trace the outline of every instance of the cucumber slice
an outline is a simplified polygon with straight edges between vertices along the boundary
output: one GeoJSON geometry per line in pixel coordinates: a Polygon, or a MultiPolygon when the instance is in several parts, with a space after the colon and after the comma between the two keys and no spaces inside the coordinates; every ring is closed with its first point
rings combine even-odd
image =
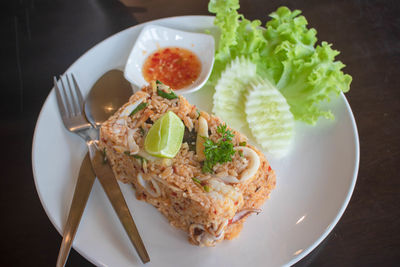
{"type": "Polygon", "coordinates": [[[290,107],[285,98],[269,81],[257,77],[257,78],[250,82],[249,86],[247,88],[245,107],[246,118],[250,129],[257,142],[266,150],[276,157],[283,157],[288,151],[292,140],[294,129],[294,117],[290,111],[290,107]]]}
{"type": "Polygon", "coordinates": [[[222,74],[215,87],[216,92],[213,97],[213,112],[219,117],[229,124],[229,126],[239,131],[243,127],[247,126],[245,113],[244,110],[244,95],[246,91],[246,88],[250,80],[256,76],[256,65],[249,60],[243,57],[238,57],[230,63],[222,74]]]}

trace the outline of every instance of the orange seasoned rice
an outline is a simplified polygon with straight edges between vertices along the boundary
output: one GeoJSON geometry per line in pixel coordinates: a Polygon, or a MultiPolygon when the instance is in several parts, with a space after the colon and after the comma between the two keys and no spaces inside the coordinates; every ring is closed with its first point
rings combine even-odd
{"type": "Polygon", "coordinates": [[[171,100],[165,99],[157,94],[157,86],[161,86],[162,91],[166,89],[164,85],[153,84],[132,95],[128,103],[124,105],[102,125],[100,132],[100,147],[106,150],[107,158],[110,163],[117,178],[124,183],[132,183],[136,191],[136,197],[151,204],[164,214],[172,225],[188,233],[189,241],[193,244],[201,246],[213,246],[224,239],[231,239],[239,234],[247,217],[258,210],[268,197],[275,186],[275,175],[264,155],[254,147],[248,144],[243,147],[238,147],[248,139],[239,132],[233,130],[234,136],[232,142],[238,150],[249,149],[255,152],[259,160],[259,166],[248,180],[237,182],[228,182],[225,177],[238,180],[246,171],[252,159],[235,153],[231,162],[215,165],[212,173],[202,173],[202,163],[196,155],[193,138],[199,129],[199,117],[203,117],[207,122],[208,126],[209,138],[214,141],[218,140],[220,136],[215,129],[223,122],[218,118],[203,111],[198,111],[196,106],[192,105],[182,96],[171,100]],[[152,157],[144,151],[144,139],[152,124],[168,111],[173,111],[183,122],[185,126],[185,138],[177,155],[171,159],[152,157]],[[132,116],[127,116],[127,111],[139,102],[146,102],[147,106],[132,116]],[[204,189],[204,185],[208,187],[209,191],[204,189]],[[197,179],[201,184],[192,179],[197,179]]]}

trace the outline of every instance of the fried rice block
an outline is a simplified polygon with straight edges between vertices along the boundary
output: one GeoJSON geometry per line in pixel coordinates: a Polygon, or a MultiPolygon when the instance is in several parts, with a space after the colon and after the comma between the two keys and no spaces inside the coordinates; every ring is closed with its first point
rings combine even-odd
{"type": "Polygon", "coordinates": [[[193,244],[201,246],[213,246],[224,239],[231,239],[238,235],[246,218],[251,214],[260,212],[259,208],[269,196],[271,191],[275,186],[275,175],[264,155],[254,147],[246,143],[247,137],[232,129],[234,136],[232,141],[236,151],[231,162],[215,165],[211,173],[203,173],[202,168],[205,154],[196,153],[196,141],[198,132],[207,132],[210,139],[216,142],[221,137],[216,128],[223,123],[220,119],[203,111],[199,111],[182,96],[170,100],[158,95],[157,89],[169,92],[165,85],[153,84],[132,95],[128,103],[124,105],[102,125],[100,132],[100,146],[106,153],[107,158],[112,167],[117,179],[125,183],[131,183],[135,189],[137,199],[150,203],[166,216],[170,224],[188,233],[189,241],[193,244]],[[155,121],[168,111],[173,111],[183,122],[185,126],[185,133],[182,145],[177,155],[171,159],[154,157],[145,152],[144,141],[147,133],[155,121]],[[131,114],[140,105],[145,107],[131,114]]]}

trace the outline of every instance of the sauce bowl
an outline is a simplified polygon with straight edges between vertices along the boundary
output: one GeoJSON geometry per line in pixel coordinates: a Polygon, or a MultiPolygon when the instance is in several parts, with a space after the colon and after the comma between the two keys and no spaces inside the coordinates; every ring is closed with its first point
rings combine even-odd
{"type": "Polygon", "coordinates": [[[211,35],[200,33],[195,33],[182,31],[151,24],[144,27],[138,37],[130,53],[125,66],[124,77],[135,87],[135,91],[144,86],[148,85],[148,83],[144,78],[142,71],[144,63],[149,56],[156,51],[162,48],[171,47],[177,47],[186,49],[192,52],[197,56],[201,63],[201,70],[199,75],[193,83],[185,87],[175,91],[177,94],[187,94],[198,90],[205,84],[209,77],[214,63],[215,45],[214,39],[211,35]]]}

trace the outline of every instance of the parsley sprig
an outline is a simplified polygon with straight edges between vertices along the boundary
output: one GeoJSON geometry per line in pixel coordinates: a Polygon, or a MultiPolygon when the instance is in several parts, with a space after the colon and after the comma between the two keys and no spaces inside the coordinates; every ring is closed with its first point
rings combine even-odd
{"type": "Polygon", "coordinates": [[[217,127],[217,131],[221,136],[217,142],[215,142],[209,138],[204,137],[205,140],[204,145],[204,153],[206,158],[203,165],[202,170],[205,173],[210,172],[208,173],[213,173],[213,167],[218,163],[224,164],[223,163],[232,161],[232,157],[235,153],[234,147],[232,141],[234,135],[231,130],[227,129],[226,124],[221,124],[217,127]]]}

